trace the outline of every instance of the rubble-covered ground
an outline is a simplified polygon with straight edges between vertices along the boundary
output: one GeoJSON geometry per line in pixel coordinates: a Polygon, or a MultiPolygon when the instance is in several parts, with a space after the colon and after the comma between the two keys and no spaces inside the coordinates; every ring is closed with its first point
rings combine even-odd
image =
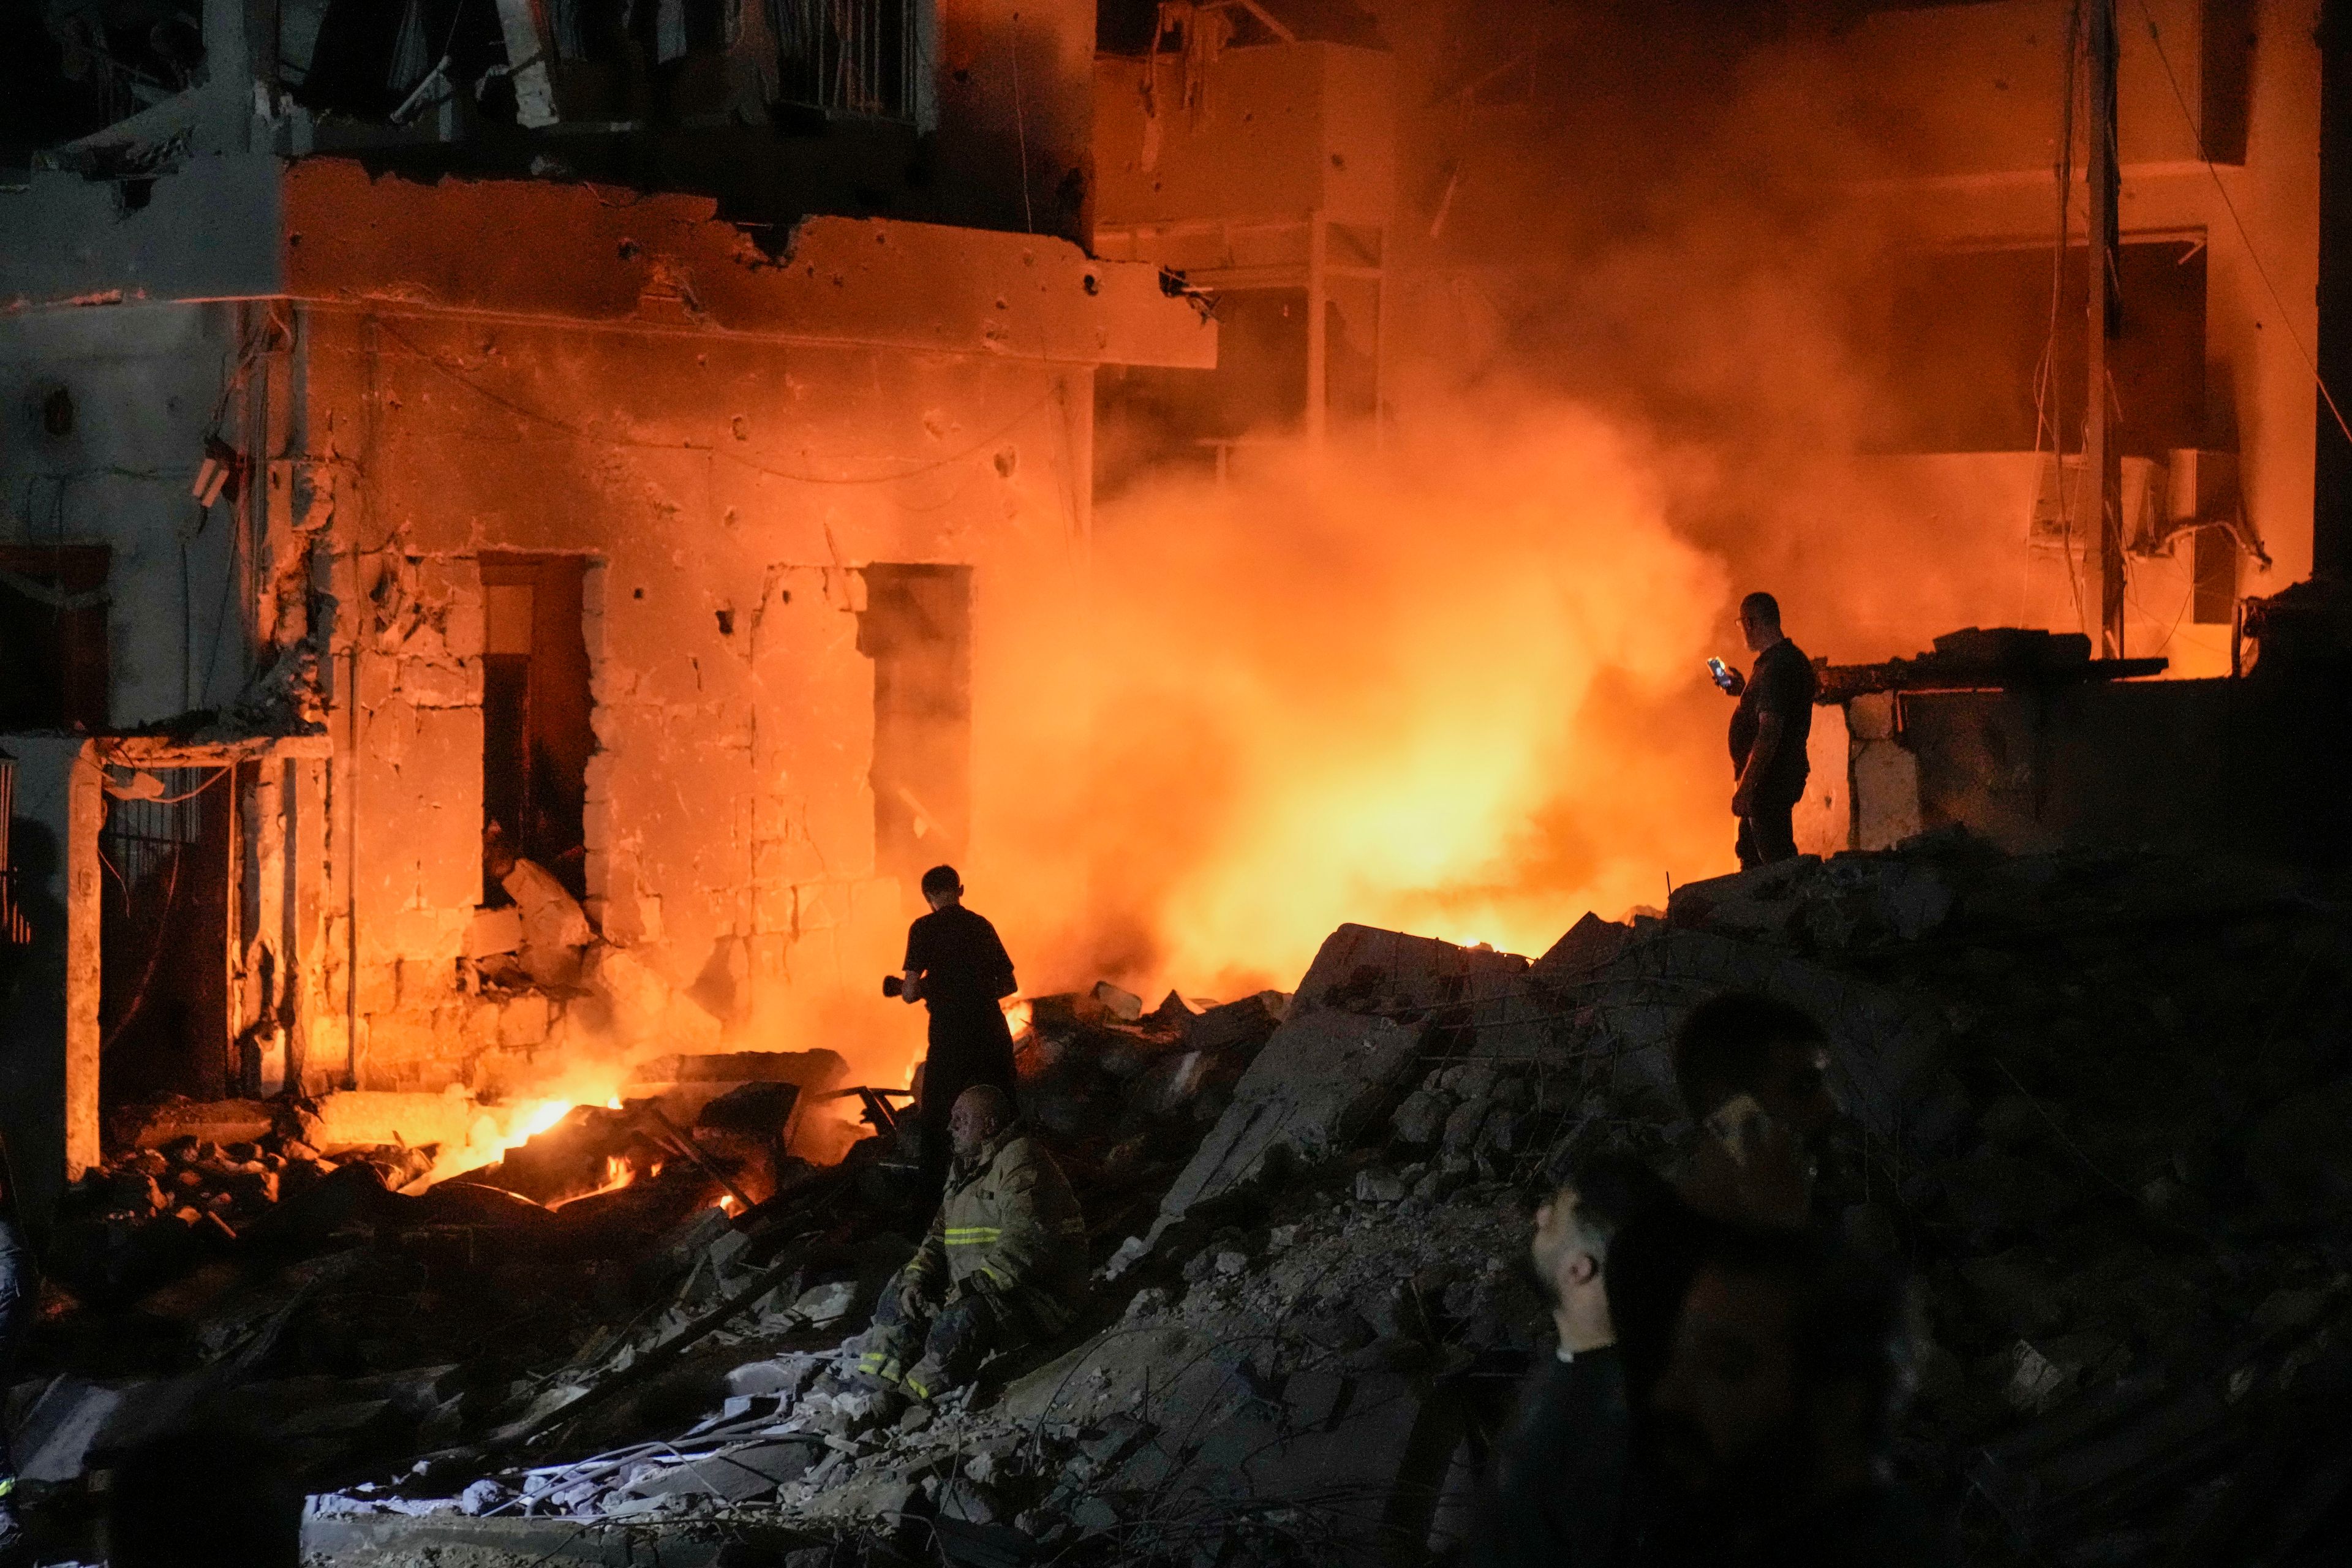
{"type": "Polygon", "coordinates": [[[1823,1183],[1822,1218],[1917,1279],[1925,1328],[1902,1467],[1959,1520],[1977,1563],[2321,1563],[2352,1520],[2352,991],[2345,883],[2231,863],[2126,852],[2007,860],[1959,837],[1935,837],[1895,852],[1801,863],[1680,889],[1665,918],[1581,921],[1538,960],[1342,927],[1297,989],[1200,1012],[1173,997],[1149,1015],[1122,993],[1035,1000],[1021,1051],[1026,1112],[1074,1176],[1099,1271],[1094,1312],[1059,1342],[998,1361],[971,1391],[914,1406],[850,1381],[848,1347],[918,1230],[904,1136],[869,1136],[836,1168],[779,1163],[742,1213],[719,1207],[738,1147],[635,1162],[634,1183],[550,1207],[479,1181],[399,1194],[402,1152],[375,1151],[324,1173],[295,1145],[151,1150],[92,1176],[60,1229],[45,1317],[15,1399],[37,1521],[58,1558],[86,1551],[110,1457],[186,1426],[258,1430],[307,1491],[306,1554],[316,1564],[607,1563],[1396,1563],[1431,1560],[1458,1539],[1475,1468],[1546,1324],[1519,1257],[1548,1172],[1591,1146],[1670,1155],[1684,1140],[1665,1045],[1691,1002],[1736,985],[1806,1005],[1828,1027],[1850,1125],[1823,1183]]]}

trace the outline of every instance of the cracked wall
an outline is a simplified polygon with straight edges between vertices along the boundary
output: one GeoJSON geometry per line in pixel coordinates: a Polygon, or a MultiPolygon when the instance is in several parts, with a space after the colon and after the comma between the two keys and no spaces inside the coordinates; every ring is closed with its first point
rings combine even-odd
{"type": "MultiPolygon", "coordinates": [[[[992,616],[1072,577],[1082,557],[1088,370],[893,351],[311,310],[306,319],[311,421],[352,458],[334,514],[337,601],[354,609],[338,626],[332,658],[359,700],[338,722],[353,730],[360,1087],[417,1089],[528,1079],[535,1055],[601,1046],[835,1047],[894,1079],[911,1046],[860,1037],[877,1013],[867,993],[896,961],[912,892],[875,871],[873,663],[856,648],[866,566],[879,562],[973,566],[976,660],[991,657],[992,616]],[[593,969],[593,994],[563,1005],[468,995],[457,963],[480,887],[483,622],[478,557],[502,550],[583,555],[595,751],[587,766],[587,909],[609,945],[593,969]]],[[[987,712],[974,715],[976,779],[1012,763],[992,752],[987,712]]]]}

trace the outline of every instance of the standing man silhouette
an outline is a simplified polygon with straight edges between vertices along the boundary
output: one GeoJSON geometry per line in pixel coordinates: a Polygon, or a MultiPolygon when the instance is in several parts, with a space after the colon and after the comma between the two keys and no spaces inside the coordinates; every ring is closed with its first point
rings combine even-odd
{"type": "Polygon", "coordinates": [[[1716,679],[1721,690],[1740,700],[1728,732],[1737,784],[1731,808],[1740,823],[1737,846],[1742,870],[1795,858],[1792,809],[1802,798],[1809,773],[1808,747],[1813,701],[1820,687],[1808,656],[1781,632],[1780,605],[1770,594],[1756,591],[1741,600],[1739,616],[1744,640],[1757,656],[1752,677],[1728,669],[1716,679]]]}
{"type": "Polygon", "coordinates": [[[993,1084],[1010,1099],[1016,1089],[1011,1034],[1000,1004],[1018,990],[1013,963],[990,921],[962,906],[963,887],[956,868],[942,864],[926,871],[919,885],[931,910],[910,924],[900,995],[907,1003],[924,1002],[929,1008],[929,1042],[921,1089],[923,1202],[926,1209],[937,1204],[945,1186],[950,1157],[949,1119],[963,1090],[979,1084],[993,1084]]]}

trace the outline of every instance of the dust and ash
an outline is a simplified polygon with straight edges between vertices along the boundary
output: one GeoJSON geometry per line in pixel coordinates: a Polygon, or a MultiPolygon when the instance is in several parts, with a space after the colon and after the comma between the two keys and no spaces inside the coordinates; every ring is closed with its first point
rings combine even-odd
{"type": "MultiPolygon", "coordinates": [[[[1533,86],[1492,111],[1442,93],[1403,113],[1379,434],[1339,432],[1319,455],[1293,443],[1240,447],[1225,483],[1156,471],[1097,507],[1091,619],[1075,648],[1045,607],[1022,618],[1035,642],[994,663],[1017,732],[979,767],[976,805],[989,829],[977,869],[1036,991],[1114,976],[1138,991],[1220,994],[1294,981],[1332,926],[1350,920],[1538,952],[1589,907],[1613,917],[1682,881],[1734,868],[1724,703],[1702,673],[1708,654],[1747,664],[1729,610],[1739,591],[1772,589],[1809,653],[1855,661],[1914,652],[1955,626],[2033,623],[2068,595],[2030,583],[2031,451],[2008,463],[1877,461],[1863,454],[1937,449],[1888,433],[1950,426],[1963,414],[1884,340],[1927,214],[1887,205],[1872,182],[1931,153],[1882,112],[1847,32],[1763,19],[1743,30],[1706,6],[1664,17],[1522,6],[1382,13],[1408,79],[1470,80],[1465,60],[1517,57],[1530,16],[1552,16],[1533,86]]],[[[2063,58],[2052,52],[2033,89],[2054,105],[2063,58]]],[[[1962,392],[2016,401],[2009,384],[1962,392]]]]}

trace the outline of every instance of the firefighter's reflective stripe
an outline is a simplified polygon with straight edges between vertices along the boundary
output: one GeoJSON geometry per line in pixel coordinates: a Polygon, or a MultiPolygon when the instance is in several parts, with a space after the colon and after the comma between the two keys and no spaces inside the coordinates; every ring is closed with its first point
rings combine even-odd
{"type": "Polygon", "coordinates": [[[901,1383],[906,1372],[900,1358],[882,1350],[868,1350],[860,1356],[859,1370],[886,1383],[895,1384],[901,1383]]]}
{"type": "Polygon", "coordinates": [[[1002,1228],[995,1226],[964,1226],[961,1227],[947,1227],[944,1232],[944,1238],[948,1246],[990,1245],[1002,1239],[1002,1228]]]}

